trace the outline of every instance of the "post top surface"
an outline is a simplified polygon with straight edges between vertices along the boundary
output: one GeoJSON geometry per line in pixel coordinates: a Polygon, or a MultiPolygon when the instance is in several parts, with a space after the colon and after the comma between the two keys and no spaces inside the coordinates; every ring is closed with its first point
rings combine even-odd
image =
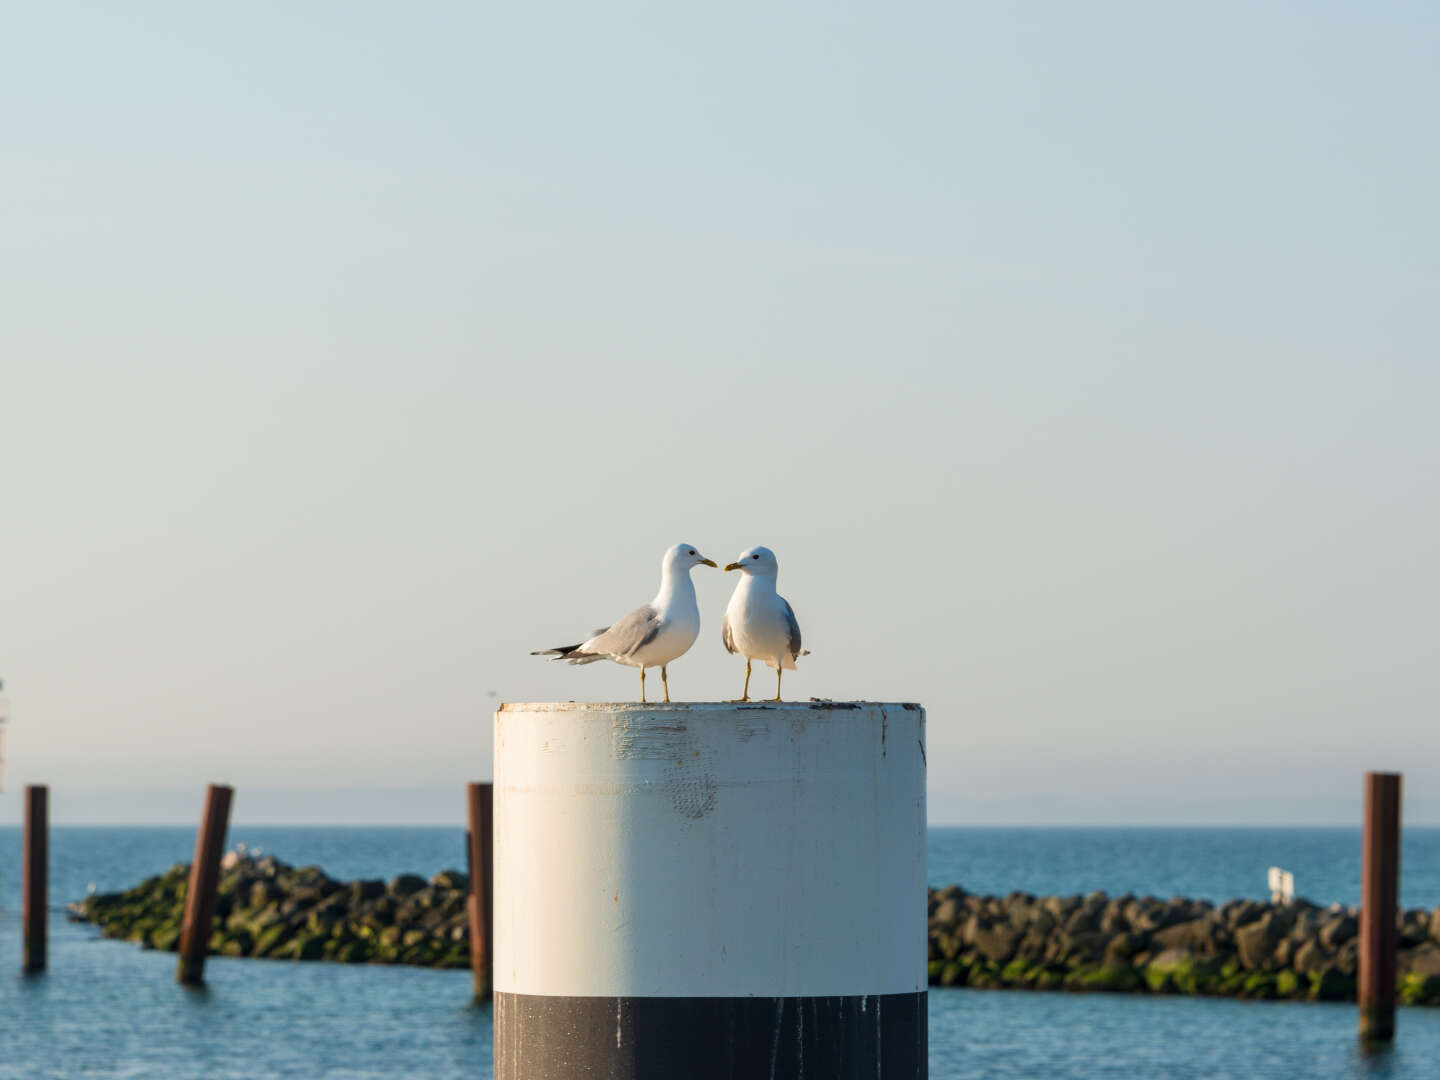
{"type": "Polygon", "coordinates": [[[812,700],[808,701],[765,701],[735,702],[731,701],[650,703],[626,702],[505,702],[498,705],[497,712],[680,712],[692,713],[750,711],[782,712],[841,711],[876,708],[923,711],[923,705],[911,702],[885,702],[812,700]]]}

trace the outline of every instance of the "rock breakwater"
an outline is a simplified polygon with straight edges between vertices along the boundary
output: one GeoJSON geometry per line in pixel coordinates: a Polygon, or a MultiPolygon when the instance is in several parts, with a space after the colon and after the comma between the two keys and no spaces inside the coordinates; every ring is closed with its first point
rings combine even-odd
{"type": "MultiPolygon", "coordinates": [[[[1287,904],[1236,899],[1217,906],[1204,900],[1105,895],[1039,897],[1018,891],[1002,897],[970,894],[958,885],[929,891],[929,982],[934,986],[1192,994],[1257,998],[1354,1000],[1356,991],[1358,910],[1337,905],[1326,908],[1299,899],[1287,904]]],[[[1398,1000],[1410,1004],[1440,1005],[1440,909],[1430,912],[1418,909],[1398,912],[1398,1000]]]]}
{"type": "MultiPolygon", "coordinates": [[[[979,895],[952,886],[928,891],[929,980],[932,986],[1179,994],[1354,1001],[1358,960],[1358,911],[1351,906],[1233,900],[1218,906],[1204,900],[1106,895],[1037,896],[1017,891],[1002,897],[979,895]]],[[[221,873],[210,952],[228,956],[469,968],[468,877],[458,870],[444,870],[428,880],[406,873],[389,880],[338,881],[316,866],[294,867],[274,857],[228,857],[221,873]]],[[[105,936],[169,951],[177,950],[189,873],[185,863],[123,892],[95,895],[69,905],[70,918],[98,924],[105,936]]],[[[1440,911],[1398,911],[1398,1000],[1410,1004],[1440,1006],[1440,911]]]]}
{"type": "MultiPolygon", "coordinates": [[[[468,879],[464,873],[448,869],[428,879],[404,873],[391,880],[336,881],[315,866],[295,868],[269,855],[261,858],[227,856],[220,878],[209,952],[226,956],[415,965],[444,968],[469,968],[468,879]]],[[[178,864],[165,873],[146,880],[126,892],[94,895],[68,906],[71,919],[99,924],[105,937],[135,941],[148,948],[177,951],[189,876],[189,864],[178,864]]]]}

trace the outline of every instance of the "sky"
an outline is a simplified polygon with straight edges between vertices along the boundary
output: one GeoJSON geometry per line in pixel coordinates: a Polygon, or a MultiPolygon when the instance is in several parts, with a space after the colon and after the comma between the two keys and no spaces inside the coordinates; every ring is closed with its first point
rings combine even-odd
{"type": "MultiPolygon", "coordinates": [[[[21,784],[49,782],[56,823],[194,822],[207,781],[235,784],[237,823],[459,823],[465,782],[490,776],[490,720],[497,701],[633,698],[632,668],[548,664],[527,654],[610,622],[654,594],[662,550],[685,541],[723,564],[752,544],[771,546],[812,655],[785,679],[787,696],[921,701],[928,710],[930,819],[937,824],[1329,824],[1358,822],[1364,769],[1404,770],[1407,822],[1440,824],[1438,340],[1440,13],[1423,3],[658,4],[140,4],[127,9],[59,1],[13,9],[0,45],[0,662],[12,718],[0,824],[19,821],[21,784]]],[[[698,569],[702,638],[670,671],[677,699],[733,698],[744,671],[718,640],[732,575],[698,569]]]]}

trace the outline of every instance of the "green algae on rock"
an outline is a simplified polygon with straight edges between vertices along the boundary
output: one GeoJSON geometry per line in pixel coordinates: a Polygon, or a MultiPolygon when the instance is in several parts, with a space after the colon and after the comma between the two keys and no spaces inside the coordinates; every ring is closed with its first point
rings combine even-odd
{"type": "MultiPolygon", "coordinates": [[[[405,964],[444,968],[469,968],[468,876],[456,870],[443,871],[430,881],[408,873],[391,880],[335,881],[316,866],[295,868],[271,856],[256,858],[227,856],[218,888],[209,952],[225,956],[363,963],[405,964]]],[[[145,947],[173,951],[177,948],[189,875],[189,864],[177,864],[164,874],[147,879],[126,892],[95,895],[69,905],[70,918],[99,924],[105,937],[134,941],[145,947]]]]}
{"type": "MultiPolygon", "coordinates": [[[[1285,904],[1236,899],[1218,906],[1203,900],[1106,895],[1039,897],[1017,891],[1004,897],[971,895],[958,885],[929,891],[929,983],[936,986],[1173,994],[1322,1001],[1355,1000],[1358,959],[1357,911],[1336,904],[1326,909],[1301,899],[1285,904]]],[[[1398,911],[1397,996],[1406,1004],[1440,1006],[1440,911],[1398,911]]]]}

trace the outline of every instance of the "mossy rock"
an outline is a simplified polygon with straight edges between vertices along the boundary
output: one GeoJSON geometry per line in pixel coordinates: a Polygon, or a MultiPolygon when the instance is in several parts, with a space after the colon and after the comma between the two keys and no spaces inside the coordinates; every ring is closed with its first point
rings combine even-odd
{"type": "Polygon", "coordinates": [[[1189,995],[1199,995],[1213,993],[1221,978],[1219,966],[1212,961],[1196,958],[1177,965],[1172,974],[1172,980],[1176,989],[1181,993],[1189,995]]]}
{"type": "Polygon", "coordinates": [[[1002,981],[1011,986],[1022,986],[1026,984],[1032,973],[1032,969],[1029,963],[1018,958],[1011,961],[1004,966],[1000,973],[1002,981]]]}
{"type": "Polygon", "coordinates": [[[172,924],[166,923],[156,928],[151,934],[149,944],[156,949],[166,951],[174,951],[178,949],[178,945],[181,934],[180,928],[172,924]]]}
{"type": "Polygon", "coordinates": [[[468,947],[451,945],[440,957],[435,963],[435,967],[450,969],[470,969],[470,957],[468,947]]]}
{"type": "Polygon", "coordinates": [[[146,942],[151,932],[163,923],[157,918],[140,918],[130,924],[127,936],[132,940],[139,942],[146,942]]]}
{"type": "Polygon", "coordinates": [[[352,940],[343,944],[334,952],[333,959],[343,963],[362,963],[368,961],[370,957],[370,950],[365,942],[358,940],[352,940]]]}
{"type": "Polygon", "coordinates": [[[255,940],[252,955],[259,957],[271,956],[276,954],[287,939],[287,930],[283,924],[275,924],[266,927],[260,931],[255,940]]]}
{"type": "Polygon", "coordinates": [[[400,942],[403,947],[408,948],[424,942],[429,936],[427,931],[419,929],[411,929],[403,932],[400,942]]]}
{"type": "Polygon", "coordinates": [[[1413,973],[1403,977],[1397,986],[1397,996],[1402,1003],[1416,1005],[1440,1003],[1440,976],[1413,973]]]}
{"type": "MultiPolygon", "coordinates": [[[[1287,969],[1279,972],[1276,977],[1275,989],[1278,996],[1282,998],[1291,998],[1297,996],[1301,991],[1302,983],[1301,976],[1292,970],[1287,969]]],[[[1305,990],[1308,991],[1308,980],[1305,980],[1305,990]]]]}
{"type": "Polygon", "coordinates": [[[1030,985],[1036,990],[1057,990],[1063,988],[1065,979],[1065,972],[1050,967],[1041,967],[1033,971],[1030,985]]]}
{"type": "Polygon", "coordinates": [[[249,915],[248,924],[251,931],[258,937],[262,931],[285,920],[280,911],[280,902],[272,901],[249,915]]]}
{"type": "Polygon", "coordinates": [[[427,936],[410,948],[402,950],[402,960],[407,963],[425,966],[433,965],[446,951],[444,943],[432,937],[427,936]]]}
{"type": "Polygon", "coordinates": [[[1263,972],[1254,972],[1247,976],[1243,985],[1244,996],[1256,999],[1272,999],[1277,996],[1276,977],[1273,973],[1263,972]]]}
{"type": "Polygon", "coordinates": [[[1067,989],[1096,992],[1130,992],[1140,989],[1144,983],[1140,974],[1130,967],[1107,966],[1086,966],[1074,970],[1064,977],[1063,985],[1067,989]]]}
{"type": "Polygon", "coordinates": [[[1245,971],[1234,971],[1227,975],[1222,975],[1212,991],[1223,996],[1238,996],[1243,993],[1244,985],[1249,976],[1245,971]]]}
{"type": "Polygon", "coordinates": [[[939,977],[940,985],[949,987],[966,985],[969,970],[966,966],[957,961],[952,960],[943,964],[939,977]]]}
{"type": "Polygon", "coordinates": [[[324,939],[311,935],[303,935],[293,939],[284,946],[277,955],[292,959],[305,961],[322,959],[324,949],[324,939]]]}
{"type": "Polygon", "coordinates": [[[1356,981],[1353,977],[1344,975],[1331,967],[1310,975],[1310,995],[1314,1000],[1331,1001],[1345,1001],[1353,999],[1356,994],[1356,981]]]}
{"type": "Polygon", "coordinates": [[[1000,969],[994,962],[983,960],[978,960],[968,969],[966,984],[971,987],[992,989],[1004,987],[1004,983],[1000,969]]]}
{"type": "Polygon", "coordinates": [[[220,950],[221,955],[232,957],[243,957],[247,955],[245,944],[241,941],[233,938],[224,942],[220,950]]]}
{"type": "Polygon", "coordinates": [[[1173,979],[1173,969],[1167,966],[1151,964],[1146,967],[1143,976],[1145,983],[1151,992],[1159,994],[1174,993],[1176,989],[1173,979]]]}

